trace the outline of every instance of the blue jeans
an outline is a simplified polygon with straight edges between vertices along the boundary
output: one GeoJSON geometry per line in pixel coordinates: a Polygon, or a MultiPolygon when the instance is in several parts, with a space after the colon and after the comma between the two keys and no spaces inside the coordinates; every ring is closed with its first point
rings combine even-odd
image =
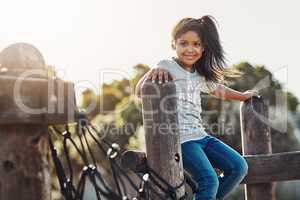
{"type": "Polygon", "coordinates": [[[198,190],[196,193],[196,200],[209,200],[222,199],[240,183],[247,173],[248,169],[248,166],[245,160],[240,154],[230,147],[218,139],[209,135],[205,137],[206,138],[186,142],[181,145],[182,149],[183,166],[192,176],[194,180],[198,183],[198,190]],[[222,171],[224,176],[220,176],[218,177],[214,169],[214,168],[218,168],[222,171]]]}

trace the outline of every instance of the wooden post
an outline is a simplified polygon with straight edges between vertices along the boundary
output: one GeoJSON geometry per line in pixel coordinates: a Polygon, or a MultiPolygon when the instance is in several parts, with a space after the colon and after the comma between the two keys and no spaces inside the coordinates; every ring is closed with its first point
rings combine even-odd
{"type": "MultiPolygon", "coordinates": [[[[174,187],[178,186],[184,182],[184,175],[181,154],[181,148],[178,131],[177,107],[175,93],[176,89],[175,84],[171,82],[160,85],[146,81],[142,88],[142,95],[143,117],[145,132],[146,143],[147,163],[149,167],[158,173],[160,177],[164,179],[174,187]]],[[[185,192],[184,186],[176,189],[176,194],[177,198],[184,196],[185,192]]],[[[151,199],[156,199],[158,198],[151,193],[151,199]]],[[[162,194],[165,194],[161,191],[162,194]]]]}
{"type": "Polygon", "coordinates": [[[48,144],[48,125],[60,123],[64,124],[68,122],[74,121],[74,95],[73,84],[48,78],[44,60],[40,52],[34,46],[24,43],[20,43],[9,46],[0,53],[0,147],[0,199],[6,200],[51,200],[51,182],[49,164],[47,157],[49,151],[48,144]]]}
{"type": "MultiPolygon", "coordinates": [[[[264,103],[262,98],[253,97],[241,104],[241,131],[243,155],[270,154],[272,153],[271,144],[271,136],[270,129],[267,123],[268,115],[268,108],[264,103]]],[[[256,184],[249,184],[245,185],[245,192],[246,200],[275,200],[274,190],[273,183],[260,183],[256,184]]],[[[249,165],[249,174],[253,170],[249,165]]]]}

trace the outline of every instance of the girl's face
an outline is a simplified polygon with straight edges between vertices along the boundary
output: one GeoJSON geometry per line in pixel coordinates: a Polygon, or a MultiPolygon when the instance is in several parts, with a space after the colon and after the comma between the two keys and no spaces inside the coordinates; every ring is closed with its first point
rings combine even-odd
{"type": "Polygon", "coordinates": [[[178,59],[185,65],[182,67],[185,67],[192,70],[194,62],[195,63],[200,59],[204,50],[201,40],[197,33],[194,31],[188,31],[177,38],[175,42],[175,45],[173,46],[176,51],[176,52],[178,59]]]}

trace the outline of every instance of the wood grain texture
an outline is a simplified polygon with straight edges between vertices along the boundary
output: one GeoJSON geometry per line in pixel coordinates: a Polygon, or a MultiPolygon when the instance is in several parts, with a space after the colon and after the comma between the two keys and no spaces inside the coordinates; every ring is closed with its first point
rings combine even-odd
{"type": "MultiPolygon", "coordinates": [[[[267,124],[268,116],[268,108],[264,103],[262,98],[252,97],[246,101],[241,104],[241,131],[243,155],[270,154],[272,153],[271,144],[271,136],[270,129],[267,124]]],[[[246,200],[258,200],[256,199],[265,200],[275,200],[274,187],[273,183],[261,183],[259,184],[249,184],[245,185],[245,192],[246,200]]]]}
{"type": "MultiPolygon", "coordinates": [[[[180,185],[184,179],[183,168],[181,156],[181,148],[178,131],[177,107],[175,93],[176,91],[175,84],[171,82],[166,84],[158,85],[147,80],[142,87],[142,95],[143,117],[146,141],[147,161],[148,166],[160,174],[159,175],[174,187],[180,185]]],[[[182,197],[185,193],[184,187],[180,187],[177,191],[177,197],[182,197]]],[[[157,199],[153,195],[151,199],[157,199]]]]}
{"type": "Polygon", "coordinates": [[[1,125],[0,130],[0,178],[0,199],[6,200],[16,200],[20,199],[25,200],[50,200],[51,185],[50,170],[47,158],[48,146],[48,139],[47,135],[48,131],[48,127],[44,125],[1,125]]]}
{"type": "Polygon", "coordinates": [[[295,152],[291,152],[271,154],[261,155],[251,155],[245,156],[249,167],[248,174],[243,181],[243,183],[251,184],[258,183],[264,183],[281,181],[294,180],[300,179],[300,151],[295,152]]]}
{"type": "Polygon", "coordinates": [[[25,79],[19,82],[17,77],[0,76],[0,124],[52,124],[63,124],[74,121],[75,112],[75,96],[73,83],[67,82],[57,79],[52,80],[37,78],[31,78],[25,79]]]}

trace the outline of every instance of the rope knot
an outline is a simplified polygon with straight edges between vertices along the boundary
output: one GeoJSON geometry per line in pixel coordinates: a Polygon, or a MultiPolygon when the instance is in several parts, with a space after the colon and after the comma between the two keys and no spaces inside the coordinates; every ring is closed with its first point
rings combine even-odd
{"type": "Polygon", "coordinates": [[[62,133],[63,137],[70,139],[71,137],[71,133],[67,130],[62,133]]]}
{"type": "Polygon", "coordinates": [[[121,150],[120,146],[116,143],[112,143],[114,144],[111,144],[111,146],[107,151],[107,156],[111,159],[115,159],[118,155],[120,150],[121,150]]]}

